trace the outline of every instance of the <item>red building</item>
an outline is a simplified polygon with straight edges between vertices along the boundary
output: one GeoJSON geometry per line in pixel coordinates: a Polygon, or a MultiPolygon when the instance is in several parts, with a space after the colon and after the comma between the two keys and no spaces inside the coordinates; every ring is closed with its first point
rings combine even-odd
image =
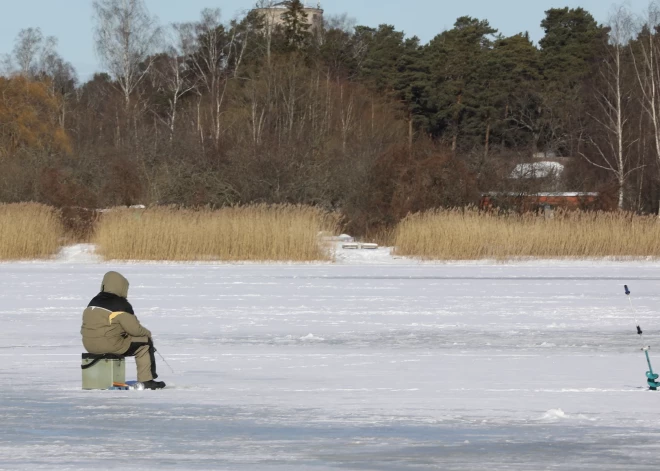
{"type": "Polygon", "coordinates": [[[585,193],[575,192],[553,193],[502,193],[493,192],[482,194],[480,204],[480,209],[492,209],[496,208],[505,209],[510,209],[522,212],[563,208],[561,209],[577,210],[598,209],[599,201],[599,193],[585,193]]]}

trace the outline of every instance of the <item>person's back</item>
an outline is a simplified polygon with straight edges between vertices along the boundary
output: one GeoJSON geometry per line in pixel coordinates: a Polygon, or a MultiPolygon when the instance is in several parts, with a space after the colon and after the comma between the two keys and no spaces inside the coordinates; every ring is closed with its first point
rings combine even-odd
{"type": "Polygon", "coordinates": [[[156,381],[156,366],[151,332],[142,326],[136,316],[131,305],[127,300],[129,284],[128,280],[119,273],[111,271],[105,274],[101,288],[101,292],[93,298],[83,313],[81,332],[83,345],[89,353],[101,354],[108,353],[129,356],[135,356],[138,373],[138,381],[144,383],[145,387],[151,389],[159,389],[165,387],[165,383],[156,381]]]}

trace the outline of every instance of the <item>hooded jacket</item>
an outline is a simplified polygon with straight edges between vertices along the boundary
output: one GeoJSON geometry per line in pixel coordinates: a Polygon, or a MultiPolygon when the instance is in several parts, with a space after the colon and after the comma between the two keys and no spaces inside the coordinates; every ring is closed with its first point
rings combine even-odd
{"type": "Polygon", "coordinates": [[[127,300],[129,284],[128,280],[119,273],[111,271],[105,274],[99,294],[93,298],[83,313],[82,326],[81,331],[83,344],[86,350],[91,353],[111,353],[120,354],[125,352],[129,349],[133,337],[151,337],[151,332],[142,326],[134,313],[132,306],[127,300]]]}

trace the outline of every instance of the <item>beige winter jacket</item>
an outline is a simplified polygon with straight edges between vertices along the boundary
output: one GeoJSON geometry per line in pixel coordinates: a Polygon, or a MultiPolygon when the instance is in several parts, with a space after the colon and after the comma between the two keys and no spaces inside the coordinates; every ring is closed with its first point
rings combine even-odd
{"type": "Polygon", "coordinates": [[[119,273],[110,271],[104,276],[100,292],[89,304],[83,313],[81,333],[84,347],[90,353],[108,353],[121,354],[127,351],[134,337],[150,338],[152,335],[150,331],[142,326],[134,313],[131,305],[127,300],[129,281],[119,273]]]}

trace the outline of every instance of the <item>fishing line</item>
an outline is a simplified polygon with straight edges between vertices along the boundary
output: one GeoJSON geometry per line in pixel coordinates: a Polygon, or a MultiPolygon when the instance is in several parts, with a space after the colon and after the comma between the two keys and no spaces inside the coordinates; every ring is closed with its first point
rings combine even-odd
{"type": "Polygon", "coordinates": [[[157,354],[158,352],[158,354],[163,361],[168,367],[172,373],[172,374],[176,374],[175,373],[173,369],[167,361],[161,354],[158,350],[154,349],[157,354]]]}

